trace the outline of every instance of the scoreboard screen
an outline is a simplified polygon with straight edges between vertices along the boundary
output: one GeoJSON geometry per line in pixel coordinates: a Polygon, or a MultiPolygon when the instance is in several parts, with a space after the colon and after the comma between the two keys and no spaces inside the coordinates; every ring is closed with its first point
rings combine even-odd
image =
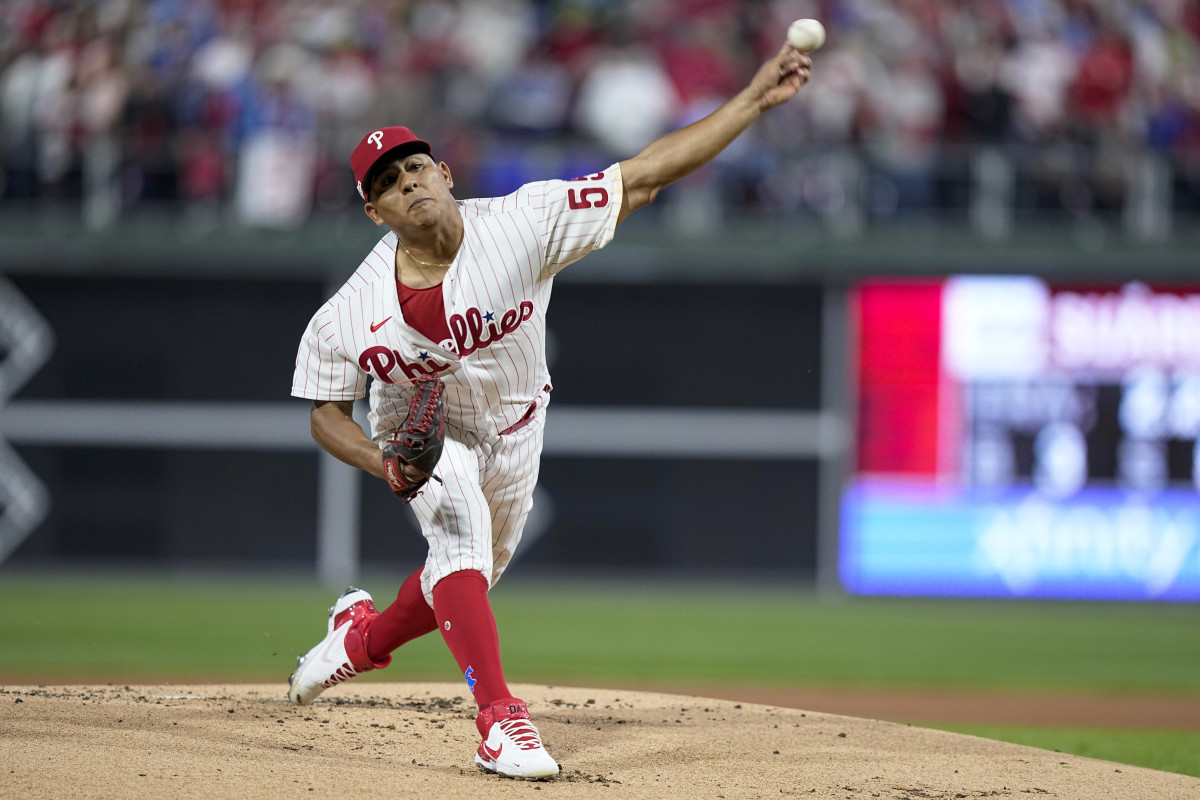
{"type": "Polygon", "coordinates": [[[854,593],[1200,601],[1200,286],[1061,285],[1026,276],[961,276],[942,279],[865,281],[851,295],[857,404],[857,470],[843,497],[838,569],[844,586],[854,593]]]}

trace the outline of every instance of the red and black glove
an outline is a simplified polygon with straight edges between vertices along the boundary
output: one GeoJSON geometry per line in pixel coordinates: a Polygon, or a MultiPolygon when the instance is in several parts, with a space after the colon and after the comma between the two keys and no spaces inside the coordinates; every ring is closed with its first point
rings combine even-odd
{"type": "Polygon", "coordinates": [[[407,503],[416,497],[431,477],[440,481],[432,474],[442,454],[444,434],[443,382],[435,376],[427,375],[415,379],[408,415],[403,426],[391,433],[384,443],[382,456],[386,480],[396,496],[407,503]]]}

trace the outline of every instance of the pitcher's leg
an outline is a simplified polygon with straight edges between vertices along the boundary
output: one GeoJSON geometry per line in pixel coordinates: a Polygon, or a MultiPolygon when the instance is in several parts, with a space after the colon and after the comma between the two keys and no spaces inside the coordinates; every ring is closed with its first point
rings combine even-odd
{"type": "Polygon", "coordinates": [[[515,440],[472,448],[447,437],[438,471],[442,484],[431,482],[411,505],[431,549],[421,576],[422,592],[432,606],[443,636],[479,706],[477,726],[483,739],[474,759],[482,769],[515,777],[542,778],[558,774],[558,765],[546,751],[522,701],[511,697],[502,670],[496,622],[486,593],[499,574],[494,568],[493,552],[503,553],[505,565],[519,539],[536,479],[541,433],[532,439],[538,444],[514,447],[515,440]],[[515,460],[523,454],[528,460],[519,469],[515,460]]]}
{"type": "Polygon", "coordinates": [[[366,637],[367,651],[372,660],[379,661],[407,642],[433,631],[438,626],[433,609],[426,600],[421,585],[422,567],[408,577],[397,592],[396,600],[371,621],[366,637]]]}
{"type": "Polygon", "coordinates": [[[521,541],[525,525],[533,506],[533,495],[538,480],[543,439],[543,418],[539,417],[530,425],[512,436],[502,436],[492,448],[485,466],[482,488],[488,500],[492,526],[492,570],[489,583],[494,586],[507,567],[521,541]]]}

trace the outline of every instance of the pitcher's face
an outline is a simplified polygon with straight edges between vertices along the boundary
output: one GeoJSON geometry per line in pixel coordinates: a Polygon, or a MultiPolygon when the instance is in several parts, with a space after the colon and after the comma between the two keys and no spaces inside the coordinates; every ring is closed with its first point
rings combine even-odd
{"type": "Polygon", "coordinates": [[[364,208],[368,216],[378,225],[386,225],[394,231],[435,228],[452,213],[457,214],[457,204],[451,192],[454,180],[446,163],[435,163],[428,154],[419,153],[396,159],[375,172],[368,188],[369,200],[364,208]]]}

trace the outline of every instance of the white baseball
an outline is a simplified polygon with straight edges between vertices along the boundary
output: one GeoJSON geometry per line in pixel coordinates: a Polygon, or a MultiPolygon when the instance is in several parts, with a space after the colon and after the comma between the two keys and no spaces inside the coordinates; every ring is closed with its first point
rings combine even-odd
{"type": "Polygon", "coordinates": [[[820,48],[825,40],[825,30],[822,23],[814,19],[799,19],[790,24],[787,33],[787,40],[790,45],[800,52],[806,53],[820,48]]]}

